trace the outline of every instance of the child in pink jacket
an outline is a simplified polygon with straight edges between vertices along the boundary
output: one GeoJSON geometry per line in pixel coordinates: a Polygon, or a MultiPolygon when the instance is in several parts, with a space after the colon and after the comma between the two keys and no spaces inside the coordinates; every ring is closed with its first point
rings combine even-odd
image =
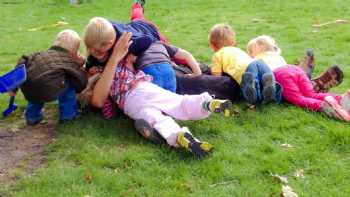
{"type": "Polygon", "coordinates": [[[328,93],[317,93],[313,88],[312,82],[310,80],[303,69],[297,66],[291,65],[287,65],[285,60],[280,54],[280,50],[272,37],[264,35],[253,39],[249,42],[247,48],[250,55],[254,58],[263,60],[266,64],[270,66],[273,71],[277,82],[282,86],[283,90],[282,95],[284,99],[293,104],[306,109],[317,111],[321,111],[331,116],[345,121],[350,122],[350,111],[348,105],[350,94],[350,90],[343,97],[339,95],[328,93]]]}

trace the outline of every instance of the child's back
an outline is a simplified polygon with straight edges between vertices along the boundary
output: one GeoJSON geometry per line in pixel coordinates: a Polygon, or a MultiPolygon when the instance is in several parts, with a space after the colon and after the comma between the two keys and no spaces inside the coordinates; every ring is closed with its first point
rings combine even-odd
{"type": "Polygon", "coordinates": [[[252,60],[247,53],[236,47],[230,46],[228,47],[224,47],[214,53],[212,60],[212,63],[211,72],[215,74],[216,73],[222,73],[222,72],[227,74],[237,81],[240,85],[241,82],[243,73],[245,72],[248,66],[252,61],[252,60]]]}
{"type": "Polygon", "coordinates": [[[54,100],[67,86],[66,84],[68,81],[73,84],[79,93],[86,85],[86,81],[84,72],[80,69],[81,65],[75,60],[71,56],[68,51],[61,47],[57,46],[53,46],[46,51],[38,52],[28,55],[24,55],[19,61],[19,63],[23,63],[26,65],[27,73],[27,80],[21,85],[21,89],[25,97],[28,101],[35,102],[48,102],[54,100]]]}

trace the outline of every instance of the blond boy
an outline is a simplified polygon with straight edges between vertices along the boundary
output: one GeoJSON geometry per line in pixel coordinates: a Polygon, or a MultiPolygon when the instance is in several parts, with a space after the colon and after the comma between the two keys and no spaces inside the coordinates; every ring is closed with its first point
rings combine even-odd
{"type": "Polygon", "coordinates": [[[156,27],[153,25],[142,20],[136,20],[126,24],[109,21],[107,19],[100,17],[95,17],[90,20],[85,29],[84,43],[85,43],[89,56],[85,67],[87,71],[91,74],[97,73],[95,71],[100,71],[106,64],[110,56],[112,47],[113,47],[118,39],[119,39],[123,32],[132,32],[132,37],[131,39],[132,43],[129,48],[129,52],[134,55],[139,54],[145,50],[154,42],[160,40],[160,37],[156,27]],[[97,69],[97,66],[101,68],[97,69]]]}
{"type": "Polygon", "coordinates": [[[59,113],[60,122],[68,121],[74,119],[79,115],[75,96],[76,92],[80,92],[85,88],[87,81],[85,74],[81,68],[84,63],[84,59],[79,55],[80,37],[76,32],[72,30],[67,29],[60,32],[57,36],[52,46],[48,50],[34,53],[29,55],[23,55],[18,64],[25,64],[27,72],[27,79],[20,87],[28,103],[25,114],[27,124],[32,125],[39,123],[43,118],[42,109],[45,102],[49,102],[57,99],[59,103],[59,113]]]}

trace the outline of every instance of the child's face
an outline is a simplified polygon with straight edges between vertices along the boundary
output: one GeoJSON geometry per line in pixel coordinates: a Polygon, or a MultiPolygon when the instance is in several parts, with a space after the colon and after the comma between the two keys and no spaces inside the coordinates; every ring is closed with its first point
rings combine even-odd
{"type": "Polygon", "coordinates": [[[112,40],[108,42],[100,47],[99,48],[95,47],[88,48],[88,51],[90,55],[91,55],[100,61],[104,61],[107,60],[109,53],[108,53],[111,48],[112,48],[114,44],[114,40],[113,42],[112,40]]]}

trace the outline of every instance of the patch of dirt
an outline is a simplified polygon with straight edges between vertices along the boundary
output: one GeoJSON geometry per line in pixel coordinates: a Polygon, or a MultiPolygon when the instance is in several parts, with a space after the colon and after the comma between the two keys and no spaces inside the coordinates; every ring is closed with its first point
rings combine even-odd
{"type": "Polygon", "coordinates": [[[7,124],[6,126],[0,124],[0,185],[10,185],[23,175],[29,175],[31,174],[44,163],[45,159],[44,151],[46,146],[54,140],[56,133],[55,124],[51,122],[42,123],[35,126],[26,126],[24,122],[17,121],[16,123],[7,124]]]}

